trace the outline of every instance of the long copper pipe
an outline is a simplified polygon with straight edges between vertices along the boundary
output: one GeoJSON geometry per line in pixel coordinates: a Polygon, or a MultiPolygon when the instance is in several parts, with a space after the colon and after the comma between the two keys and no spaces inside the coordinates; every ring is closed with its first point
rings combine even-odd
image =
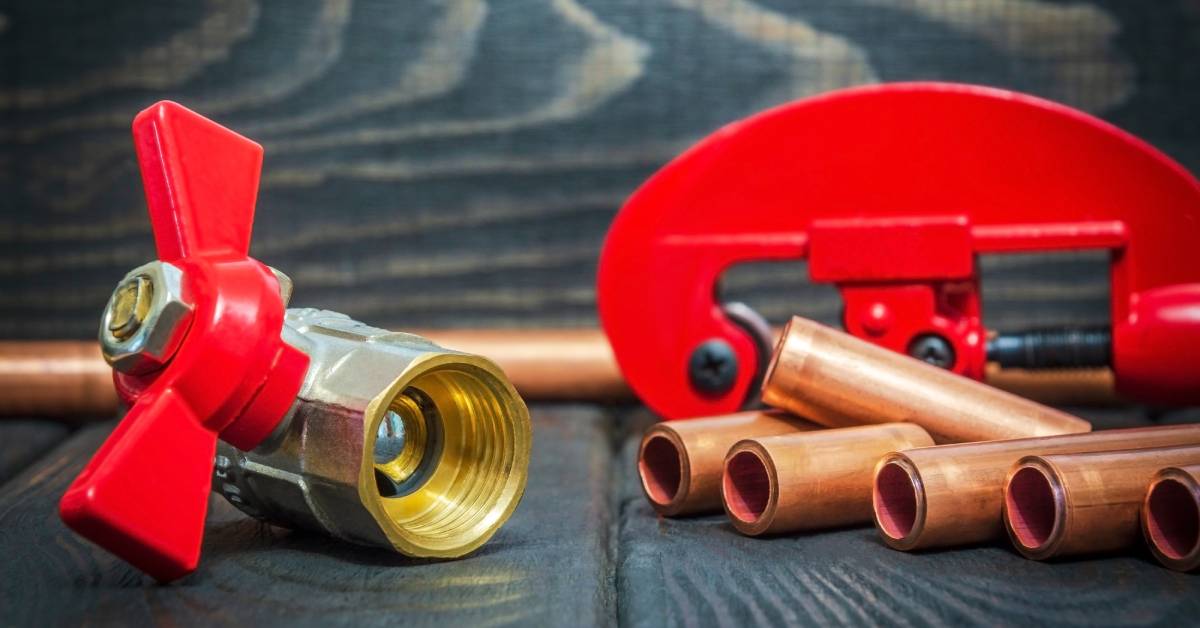
{"type": "Polygon", "coordinates": [[[1157,472],[1151,481],[1141,508],[1141,518],[1143,534],[1153,554],[1166,567],[1180,571],[1190,571],[1200,568],[1200,465],[1178,467],[1168,467],[1157,472]]]}
{"type": "Polygon", "coordinates": [[[770,406],[782,408],[832,428],[858,424],[906,421],[923,426],[937,442],[969,442],[1087,432],[1092,428],[1087,421],[894,352],[807,319],[795,317],[787,325],[764,378],[762,398],[770,406]]]}
{"type": "Polygon", "coordinates": [[[873,499],[876,526],[884,542],[892,548],[904,551],[966,545],[988,541],[1003,536],[1002,510],[1004,501],[1003,488],[1007,473],[1018,460],[1025,456],[1111,451],[1200,444],[1200,424],[1096,431],[1091,433],[1026,439],[936,446],[889,453],[876,465],[873,499]]]}
{"type": "Polygon", "coordinates": [[[741,440],[732,447],[725,459],[722,489],[723,504],[734,528],[748,536],[821,529],[871,521],[872,470],[879,457],[892,450],[933,445],[933,440],[923,428],[911,423],[884,424],[798,433],[741,440]]]}
{"type": "MultiPolygon", "coordinates": [[[[623,379],[607,341],[600,329],[499,329],[453,330],[436,329],[414,331],[442,345],[490,357],[497,362],[527,400],[578,400],[608,402],[630,402],[636,398],[623,379]]],[[[102,359],[97,343],[85,341],[0,341],[0,415],[110,417],[117,409],[117,398],[111,385],[111,371],[102,359]]],[[[1091,405],[1116,403],[1111,370],[1033,371],[996,368],[990,364],[986,379],[992,385],[1047,403],[1091,405]]]]}
{"type": "Polygon", "coordinates": [[[675,516],[719,511],[721,507],[721,480],[725,456],[731,446],[741,438],[787,434],[816,429],[816,425],[780,412],[750,411],[731,415],[694,420],[657,423],[649,428],[642,439],[638,456],[638,469],[644,492],[656,511],[665,516],[675,516]]]}
{"type": "MultiPolygon", "coordinates": [[[[636,399],[623,379],[606,339],[599,329],[457,330],[434,329],[412,331],[445,347],[486,356],[496,361],[524,398],[531,400],[582,400],[604,402],[628,402],[636,399]]],[[[104,362],[97,343],[86,341],[0,341],[0,416],[110,417],[118,410],[118,399],[113,389],[111,368],[104,362]]]]}
{"type": "Polygon", "coordinates": [[[111,417],[117,409],[118,401],[113,384],[112,370],[102,358],[98,344],[94,342],[52,341],[0,341],[0,415],[20,416],[91,417],[111,417]]]}
{"type": "Polygon", "coordinates": [[[1010,471],[1005,487],[1004,521],[1011,540],[1018,551],[1027,558],[1041,560],[1057,557],[1118,550],[1136,544],[1139,533],[1139,513],[1149,484],[1156,472],[1167,466],[1200,464],[1200,446],[1024,457],[1010,471]]]}

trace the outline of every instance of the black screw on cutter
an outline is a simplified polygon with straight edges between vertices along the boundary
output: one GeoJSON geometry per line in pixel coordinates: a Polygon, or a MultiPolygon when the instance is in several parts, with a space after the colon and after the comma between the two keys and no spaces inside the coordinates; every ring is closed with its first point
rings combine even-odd
{"type": "Polygon", "coordinates": [[[698,345],[691,355],[689,361],[689,378],[693,387],[700,391],[711,394],[721,394],[732,388],[738,373],[738,361],[732,347],[724,340],[717,338],[711,338],[698,345]]]}

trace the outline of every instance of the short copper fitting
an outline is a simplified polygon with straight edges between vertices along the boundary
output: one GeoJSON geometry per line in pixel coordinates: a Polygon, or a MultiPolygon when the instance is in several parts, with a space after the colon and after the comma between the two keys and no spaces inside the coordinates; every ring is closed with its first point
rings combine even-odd
{"type": "Polygon", "coordinates": [[[717,417],[657,423],[647,430],[642,440],[638,456],[638,469],[644,491],[655,510],[666,517],[719,511],[721,507],[721,481],[724,458],[730,447],[741,438],[784,434],[816,429],[816,425],[781,412],[752,411],[717,417]]]}
{"type": "Polygon", "coordinates": [[[1155,474],[1147,491],[1141,510],[1141,518],[1143,534],[1153,554],[1164,566],[1179,571],[1191,571],[1200,567],[1200,465],[1179,467],[1168,467],[1155,474]]]}
{"type": "Polygon", "coordinates": [[[1064,556],[1114,551],[1134,545],[1139,538],[1139,513],[1151,480],[1160,469],[1169,466],[1200,464],[1200,446],[1140,450],[1024,457],[1010,472],[1005,485],[1004,519],[1009,536],[1017,550],[1026,558],[1041,560],[1064,556]]]}
{"type": "Polygon", "coordinates": [[[832,428],[861,424],[907,421],[923,426],[937,442],[965,442],[1043,436],[1091,431],[1086,421],[889,350],[809,320],[794,316],[786,327],[764,378],[762,397],[767,405],[785,409],[832,428]]]}
{"type": "Polygon", "coordinates": [[[1191,445],[1200,445],[1200,424],[1098,431],[1090,433],[1027,439],[946,445],[890,453],[882,458],[876,467],[873,499],[876,525],[884,542],[892,548],[905,551],[981,543],[1004,536],[1002,518],[1004,484],[1007,474],[1014,464],[1024,456],[1080,453],[1191,445]]]}
{"type": "Polygon", "coordinates": [[[892,450],[933,445],[932,439],[923,428],[909,423],[886,424],[807,432],[742,440],[733,446],[726,457],[722,493],[725,509],[735,529],[750,536],[812,530],[863,523],[871,521],[871,489],[873,468],[880,456],[892,450]]]}

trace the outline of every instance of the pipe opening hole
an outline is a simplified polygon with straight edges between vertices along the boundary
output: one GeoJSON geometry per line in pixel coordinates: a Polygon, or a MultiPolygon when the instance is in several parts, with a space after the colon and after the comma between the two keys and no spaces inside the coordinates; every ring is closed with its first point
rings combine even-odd
{"type": "Polygon", "coordinates": [[[639,467],[639,473],[648,496],[658,505],[665,505],[673,501],[678,494],[681,482],[682,466],[680,454],[674,443],[665,437],[656,435],[650,438],[643,449],[639,467]]]}
{"type": "Polygon", "coordinates": [[[905,469],[896,463],[888,463],[881,468],[875,479],[875,489],[873,499],[873,504],[878,524],[884,533],[894,539],[903,539],[909,536],[915,524],[917,511],[917,490],[913,480],[905,469]]]}
{"type": "Polygon", "coordinates": [[[407,380],[409,385],[391,399],[371,427],[369,449],[377,458],[368,458],[377,480],[380,511],[376,516],[394,542],[406,543],[405,552],[418,556],[459,556],[486,540],[511,513],[519,500],[525,483],[530,438],[528,416],[522,401],[496,375],[471,364],[447,361],[436,363],[437,355],[407,380]]]}
{"type": "Polygon", "coordinates": [[[1170,479],[1165,479],[1156,484],[1152,490],[1148,501],[1147,530],[1153,544],[1166,557],[1177,560],[1189,555],[1200,546],[1200,510],[1193,495],[1183,483],[1170,479]]]}
{"type": "Polygon", "coordinates": [[[405,495],[416,489],[427,479],[439,456],[442,443],[442,421],[436,405],[423,391],[410,387],[394,398],[379,424],[373,449],[376,482],[381,496],[394,497],[405,495]]]}
{"type": "Polygon", "coordinates": [[[771,489],[770,477],[764,461],[755,452],[743,451],[734,455],[727,463],[723,481],[725,501],[730,513],[738,520],[747,523],[755,523],[763,514],[769,502],[771,489]]]}
{"type": "Polygon", "coordinates": [[[1038,549],[1048,541],[1055,526],[1057,511],[1054,491],[1049,479],[1041,470],[1031,467],[1021,468],[1013,477],[1006,493],[1006,506],[1010,528],[1019,543],[1028,549],[1038,549]]]}

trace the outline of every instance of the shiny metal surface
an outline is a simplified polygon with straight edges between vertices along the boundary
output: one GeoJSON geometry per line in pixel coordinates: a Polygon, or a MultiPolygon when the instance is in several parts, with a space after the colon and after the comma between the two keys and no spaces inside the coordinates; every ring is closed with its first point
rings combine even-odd
{"type": "Polygon", "coordinates": [[[966,442],[1044,436],[1091,431],[1091,425],[1084,420],[894,352],[817,323],[796,316],[788,323],[764,378],[763,401],[770,406],[781,408],[830,427],[904,421],[922,425],[937,442],[966,442]]]}
{"type": "Polygon", "coordinates": [[[1192,571],[1200,568],[1200,465],[1166,467],[1158,471],[1152,479],[1145,496],[1141,510],[1141,520],[1143,535],[1152,553],[1161,564],[1176,571],[1192,571]]]}
{"type": "Polygon", "coordinates": [[[884,424],[806,432],[742,440],[731,448],[726,458],[722,495],[724,506],[734,528],[743,534],[753,536],[829,528],[871,521],[871,491],[874,466],[881,456],[896,449],[931,446],[934,442],[924,429],[912,423],[884,424]]]}
{"type": "Polygon", "coordinates": [[[130,271],[122,280],[112,294],[104,312],[99,334],[102,355],[113,368],[125,373],[136,374],[149,372],[162,367],[175,353],[190,323],[193,307],[184,297],[182,287],[182,271],[168,262],[154,261],[130,271]]]}
{"type": "Polygon", "coordinates": [[[792,433],[816,429],[815,424],[780,412],[748,411],[724,416],[657,423],[646,431],[639,446],[638,468],[643,490],[655,510],[666,517],[719,511],[721,507],[721,483],[725,456],[731,446],[742,438],[792,433]]]}
{"type": "Polygon", "coordinates": [[[307,309],[288,310],[283,339],[311,356],[310,367],[296,402],[275,432],[253,452],[241,452],[222,442],[218,451],[213,488],[243,511],[268,521],[317,530],[357,543],[387,547],[414,557],[454,557],[464,555],[486,542],[513,512],[522,495],[527,477],[531,443],[528,409],[496,365],[483,358],[444,349],[418,336],[372,328],[337,313],[307,309]]]}
{"type": "Polygon", "coordinates": [[[1014,466],[1006,479],[1004,515],[1005,526],[1016,549],[1027,558],[1041,560],[1057,557],[1114,551],[1135,545],[1139,538],[1139,515],[1147,489],[1155,474],[1164,467],[1200,464],[1200,446],[1191,446],[1128,451],[1100,452],[1024,457],[1014,466]]]}
{"type": "Polygon", "coordinates": [[[883,541],[892,548],[904,551],[982,543],[1003,536],[1003,488],[1008,471],[1023,456],[1108,451],[1200,444],[1200,425],[1169,426],[1099,431],[1090,433],[1026,439],[945,445],[890,452],[876,465],[873,497],[876,524],[883,541]]]}

